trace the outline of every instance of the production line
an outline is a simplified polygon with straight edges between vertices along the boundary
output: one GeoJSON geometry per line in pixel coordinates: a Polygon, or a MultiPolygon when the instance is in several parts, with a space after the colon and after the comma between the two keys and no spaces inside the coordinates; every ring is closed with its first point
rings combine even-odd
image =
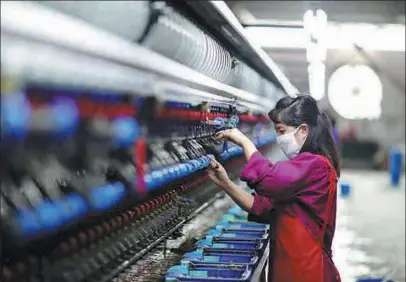
{"type": "Polygon", "coordinates": [[[266,265],[269,249],[267,242],[270,230],[268,225],[247,222],[247,214],[234,207],[232,201],[209,180],[206,171],[211,159],[215,158],[224,165],[232,179],[237,179],[244,162],[241,148],[212,138],[217,131],[230,128],[238,128],[251,139],[264,155],[272,151],[275,135],[267,113],[281,96],[294,93],[294,88],[273,63],[247,41],[219,1],[202,4],[137,1],[126,7],[122,2],[85,1],[81,2],[58,1],[20,2],[2,2],[1,17],[1,69],[1,150],[3,162],[1,169],[2,281],[53,281],[215,281],[259,281],[266,265]],[[223,20],[219,23],[205,18],[200,4],[223,20]],[[113,10],[116,16],[106,17],[106,13],[113,10]]]}

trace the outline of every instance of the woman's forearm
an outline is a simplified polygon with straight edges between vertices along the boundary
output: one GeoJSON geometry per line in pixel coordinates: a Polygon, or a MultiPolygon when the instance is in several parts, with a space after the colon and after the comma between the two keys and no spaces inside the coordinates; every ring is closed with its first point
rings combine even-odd
{"type": "Polygon", "coordinates": [[[256,147],[252,141],[247,138],[244,142],[242,142],[241,146],[243,150],[246,161],[248,162],[251,157],[254,153],[258,151],[256,147]]]}
{"type": "Polygon", "coordinates": [[[239,188],[235,183],[230,180],[230,182],[229,180],[225,186],[224,184],[223,190],[232,198],[234,202],[244,210],[251,213],[251,209],[254,201],[254,196],[247,192],[239,188]]]}

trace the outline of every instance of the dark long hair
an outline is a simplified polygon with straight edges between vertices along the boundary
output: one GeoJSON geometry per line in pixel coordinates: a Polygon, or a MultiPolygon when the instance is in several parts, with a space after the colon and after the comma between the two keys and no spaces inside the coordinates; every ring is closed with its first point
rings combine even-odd
{"type": "Polygon", "coordinates": [[[299,127],[302,123],[308,125],[309,130],[308,135],[302,147],[300,152],[307,152],[324,156],[329,160],[335,169],[338,177],[340,174],[340,164],[337,149],[332,134],[332,127],[331,122],[327,114],[320,110],[315,99],[309,95],[300,94],[294,98],[289,96],[284,97],[278,101],[274,109],[269,112],[270,119],[275,123],[283,123],[289,126],[299,127]]]}

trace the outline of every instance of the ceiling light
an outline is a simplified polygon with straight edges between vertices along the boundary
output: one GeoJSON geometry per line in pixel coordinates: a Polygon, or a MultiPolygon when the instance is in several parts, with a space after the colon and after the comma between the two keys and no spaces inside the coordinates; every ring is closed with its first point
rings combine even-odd
{"type": "MultiPolygon", "coordinates": [[[[396,51],[405,52],[405,25],[395,24],[388,24],[379,26],[363,23],[349,23],[345,24],[331,23],[330,21],[326,28],[325,39],[320,43],[325,44],[326,49],[354,49],[354,42],[366,50],[373,51],[396,51]]],[[[305,49],[309,47],[308,33],[304,29],[300,28],[257,27],[246,27],[246,34],[252,41],[264,48],[282,48],[305,49]]]]}
{"type": "Polygon", "coordinates": [[[381,113],[382,85],[378,76],[370,67],[363,65],[344,65],[335,71],[329,80],[328,89],[328,97],[331,105],[338,114],[347,119],[376,119],[380,117],[381,113]]]}
{"type": "Polygon", "coordinates": [[[317,100],[321,100],[325,95],[325,67],[324,63],[320,62],[316,63],[313,63],[309,64],[308,69],[309,93],[310,91],[311,96],[317,100]]]}

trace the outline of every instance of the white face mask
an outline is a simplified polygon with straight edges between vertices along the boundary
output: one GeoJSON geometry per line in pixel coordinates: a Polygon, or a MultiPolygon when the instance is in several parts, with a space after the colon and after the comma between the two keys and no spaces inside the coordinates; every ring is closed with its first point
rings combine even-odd
{"type": "Polygon", "coordinates": [[[299,129],[301,127],[298,127],[293,131],[277,137],[276,140],[284,154],[285,154],[287,158],[292,159],[296,157],[299,153],[301,149],[302,145],[297,144],[297,142],[295,136],[294,136],[299,129]]]}

